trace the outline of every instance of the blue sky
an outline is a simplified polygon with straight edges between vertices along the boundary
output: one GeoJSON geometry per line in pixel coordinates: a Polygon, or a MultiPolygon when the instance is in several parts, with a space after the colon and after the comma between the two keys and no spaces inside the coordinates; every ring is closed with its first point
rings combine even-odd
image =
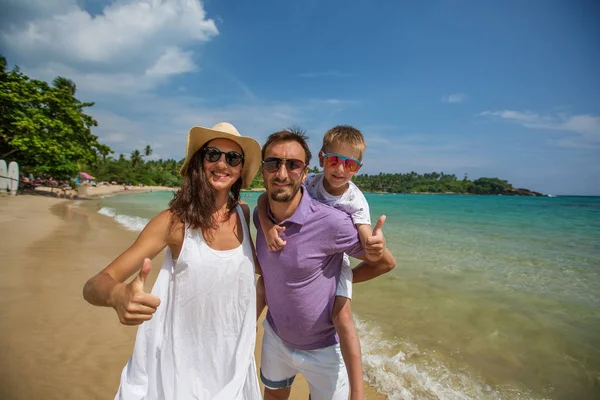
{"type": "Polygon", "coordinates": [[[296,124],[308,130],[313,151],[318,151],[323,133],[335,124],[351,124],[362,130],[368,143],[362,173],[439,171],[474,178],[485,176],[505,178],[516,186],[554,194],[600,194],[600,72],[600,5],[593,1],[462,1],[458,0],[418,1],[279,1],[113,0],[4,0],[0,20],[0,52],[31,76],[49,81],[59,74],[76,81],[79,99],[97,102],[90,112],[100,122],[95,134],[119,154],[152,145],[155,158],[183,158],[186,133],[192,125],[211,126],[223,120],[233,123],[242,133],[263,142],[269,133],[296,124]]]}

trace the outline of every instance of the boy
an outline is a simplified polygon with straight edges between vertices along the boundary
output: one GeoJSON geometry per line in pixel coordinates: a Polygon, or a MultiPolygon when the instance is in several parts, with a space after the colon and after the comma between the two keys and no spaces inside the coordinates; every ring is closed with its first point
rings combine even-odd
{"type": "MultiPolygon", "coordinates": [[[[360,170],[364,153],[366,148],[364,138],[360,131],[350,126],[336,126],[325,133],[319,157],[320,165],[323,169],[323,173],[311,174],[306,178],[305,186],[312,198],[339,209],[350,215],[356,227],[367,258],[372,261],[378,261],[382,257],[385,247],[383,240],[373,235],[368,204],[362,192],[351,182],[351,178],[360,170]]],[[[351,399],[364,399],[364,391],[360,345],[353,319],[349,300],[352,296],[352,284],[353,276],[348,256],[344,254],[344,260],[337,289],[333,312],[333,320],[340,339],[340,347],[349,375],[351,399]]],[[[286,229],[274,224],[267,215],[265,198],[261,195],[257,205],[262,228],[269,251],[279,251],[286,243],[278,235],[286,229]]],[[[257,284],[257,315],[261,314],[265,307],[264,284],[261,277],[257,284]]],[[[382,215],[375,228],[380,230],[386,217],[382,215]]]]}

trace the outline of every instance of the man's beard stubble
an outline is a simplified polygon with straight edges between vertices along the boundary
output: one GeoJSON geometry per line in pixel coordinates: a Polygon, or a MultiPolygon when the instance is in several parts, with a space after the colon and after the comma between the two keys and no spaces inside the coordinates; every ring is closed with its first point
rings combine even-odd
{"type": "Polygon", "coordinates": [[[275,178],[271,181],[271,185],[276,182],[291,185],[280,189],[277,191],[273,191],[269,194],[272,200],[278,202],[288,202],[292,200],[296,195],[300,189],[301,184],[300,181],[284,180],[280,180],[275,178]]]}

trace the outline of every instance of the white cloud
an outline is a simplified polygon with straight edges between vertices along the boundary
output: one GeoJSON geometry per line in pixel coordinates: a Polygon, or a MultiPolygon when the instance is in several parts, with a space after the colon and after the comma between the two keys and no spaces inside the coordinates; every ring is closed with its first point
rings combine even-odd
{"type": "MultiPolygon", "coordinates": [[[[198,41],[206,41],[219,33],[212,19],[207,19],[201,3],[195,0],[143,0],[129,1],[121,0],[108,5],[101,15],[93,16],[77,6],[72,5],[49,16],[30,20],[20,27],[14,27],[2,33],[2,38],[5,45],[19,52],[40,52],[50,56],[54,59],[87,62],[114,62],[115,58],[133,58],[141,54],[140,47],[150,43],[156,44],[161,54],[165,43],[178,43],[182,44],[198,41]]],[[[152,50],[150,46],[143,51],[152,50]]]]}
{"type": "Polygon", "coordinates": [[[558,129],[582,133],[583,134],[600,135],[600,118],[592,115],[573,115],[575,116],[566,117],[558,129]]]}
{"type": "Polygon", "coordinates": [[[446,103],[461,103],[465,101],[467,97],[465,94],[461,93],[457,93],[453,94],[447,95],[442,96],[441,100],[446,103]]]}
{"type": "Polygon", "coordinates": [[[551,115],[542,115],[529,111],[500,110],[498,111],[485,111],[479,114],[483,116],[495,117],[514,122],[531,129],[561,131],[577,135],[569,139],[558,140],[557,144],[562,147],[578,147],[580,148],[593,147],[600,144],[600,117],[589,114],[572,115],[567,113],[559,113],[551,115]]]}
{"type": "Polygon", "coordinates": [[[56,76],[65,76],[72,80],[76,83],[79,92],[83,92],[97,96],[103,94],[111,95],[145,91],[153,89],[169,77],[165,75],[140,73],[126,71],[107,73],[90,71],[90,72],[81,71],[60,63],[49,62],[34,68],[23,68],[24,72],[31,76],[48,81],[52,81],[56,76]]]}
{"type": "Polygon", "coordinates": [[[115,113],[93,107],[86,111],[95,118],[99,123],[99,128],[94,129],[94,134],[99,135],[101,142],[104,142],[110,146],[116,146],[127,145],[128,140],[145,132],[145,127],[142,121],[135,121],[129,118],[117,114],[115,113]]]}
{"type": "Polygon", "coordinates": [[[101,14],[93,15],[79,6],[75,0],[53,0],[51,8],[46,1],[31,0],[22,4],[13,0],[9,0],[7,15],[15,16],[9,21],[3,17],[0,29],[0,44],[19,59],[24,71],[52,71],[55,76],[39,76],[49,80],[58,75],[64,75],[100,91],[129,90],[146,90],[154,88],[169,76],[197,70],[192,53],[187,47],[208,41],[219,33],[213,20],[207,18],[200,0],[116,0],[107,4],[101,14]]]}
{"type": "Polygon", "coordinates": [[[151,68],[146,71],[146,75],[169,75],[195,71],[196,68],[192,59],[192,52],[184,52],[176,47],[168,47],[165,52],[156,62],[151,68]]]}

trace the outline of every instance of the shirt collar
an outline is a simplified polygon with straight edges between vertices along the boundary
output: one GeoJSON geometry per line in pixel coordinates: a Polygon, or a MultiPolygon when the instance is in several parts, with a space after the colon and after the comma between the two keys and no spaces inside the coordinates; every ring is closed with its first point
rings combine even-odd
{"type": "MultiPolygon", "coordinates": [[[[306,218],[310,211],[310,204],[312,199],[309,194],[304,185],[301,185],[301,192],[302,196],[299,204],[292,216],[285,220],[280,223],[280,225],[286,223],[291,223],[299,225],[304,225],[306,218]]],[[[276,225],[278,223],[272,214],[270,207],[268,207],[267,210],[269,216],[276,225]]]]}

